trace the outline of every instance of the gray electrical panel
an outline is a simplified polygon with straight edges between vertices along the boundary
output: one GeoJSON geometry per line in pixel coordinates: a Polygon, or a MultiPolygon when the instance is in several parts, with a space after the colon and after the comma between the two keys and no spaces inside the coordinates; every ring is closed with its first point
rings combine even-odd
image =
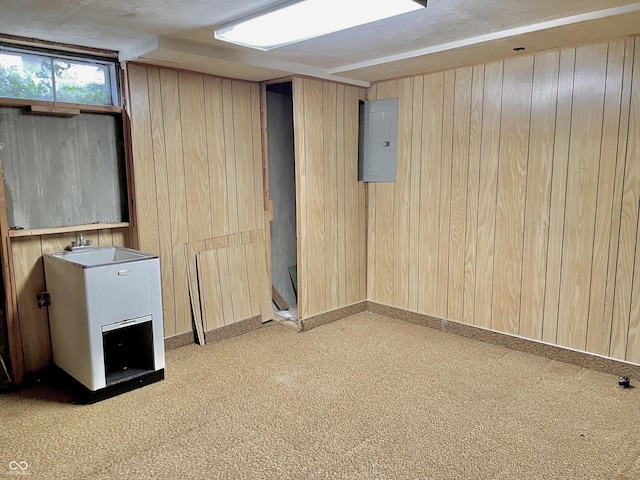
{"type": "Polygon", "coordinates": [[[396,177],[397,134],[398,124],[398,97],[369,101],[361,101],[360,106],[359,133],[359,157],[358,180],[366,182],[394,182],[396,177]]]}

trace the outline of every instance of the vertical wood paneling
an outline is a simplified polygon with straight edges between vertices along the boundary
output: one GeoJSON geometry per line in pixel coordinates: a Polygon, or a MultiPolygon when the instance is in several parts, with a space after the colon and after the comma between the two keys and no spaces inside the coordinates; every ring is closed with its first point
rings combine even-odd
{"type": "Polygon", "coordinates": [[[534,65],[530,136],[529,141],[529,152],[530,160],[528,169],[524,234],[522,277],[522,291],[520,311],[520,335],[532,339],[541,340],[544,315],[544,294],[548,236],[548,218],[549,214],[555,121],[555,108],[557,99],[559,56],[559,52],[551,52],[546,54],[536,55],[534,65]]]}
{"type": "MultiPolygon", "coordinates": [[[[162,273],[166,336],[193,331],[185,244],[218,236],[262,229],[264,224],[264,206],[262,194],[262,168],[259,111],[258,86],[247,82],[226,80],[204,75],[129,64],[128,84],[131,102],[132,137],[134,148],[134,195],[139,221],[140,249],[159,253],[162,273]]],[[[229,258],[220,253],[221,258],[216,258],[218,269],[229,269],[229,258]]],[[[127,240],[114,230],[112,240],[114,244],[127,240]]],[[[223,305],[223,310],[233,319],[233,305],[223,305]]],[[[194,255],[192,269],[197,283],[196,259],[194,255]]],[[[222,275],[220,289],[225,287],[222,275]]]]}
{"type": "Polygon", "coordinates": [[[105,246],[112,245],[113,239],[113,237],[111,229],[107,229],[109,230],[102,230],[98,232],[98,245],[101,246],[105,246]]]}
{"type": "Polygon", "coordinates": [[[297,293],[299,319],[308,317],[307,271],[306,256],[308,241],[307,228],[308,221],[307,214],[307,180],[306,165],[308,160],[306,156],[305,101],[305,79],[295,77],[292,84],[295,161],[296,189],[296,230],[298,242],[297,257],[298,288],[297,293]]]}
{"type": "Polygon", "coordinates": [[[207,140],[204,103],[204,97],[203,76],[185,72],[178,72],[183,147],[187,201],[187,227],[189,235],[189,241],[194,241],[212,237],[210,206],[209,170],[207,154],[207,140]]]}
{"type": "MultiPolygon", "coordinates": [[[[407,282],[410,310],[638,363],[640,359],[640,60],[638,39],[627,39],[522,57],[464,69],[414,77],[413,102],[408,108],[414,126],[405,148],[411,148],[411,182],[369,186],[369,299],[396,306],[397,282],[407,282]],[[410,197],[408,275],[388,276],[389,271],[400,272],[408,259],[393,246],[403,239],[396,216],[402,209],[392,205],[410,197]],[[420,181],[415,180],[416,145],[420,145],[420,181]],[[417,198],[420,210],[417,216],[412,207],[417,198]],[[418,249],[411,248],[417,231],[418,249]],[[423,84],[422,96],[417,95],[419,82],[423,84]],[[422,127],[414,128],[418,118],[422,127]]],[[[375,83],[369,94],[379,99],[398,91],[398,80],[375,83]]]]}
{"type": "MultiPolygon", "coordinates": [[[[367,269],[368,256],[367,249],[367,225],[368,221],[367,202],[367,188],[365,182],[358,182],[355,180],[352,185],[356,186],[358,195],[358,205],[357,209],[358,213],[357,240],[352,251],[357,252],[359,270],[357,276],[359,287],[357,299],[350,303],[367,299],[367,280],[368,276],[367,269]]],[[[358,145],[359,123],[355,121],[359,114],[359,109],[354,101],[344,105],[350,109],[351,116],[354,120],[349,122],[350,148],[351,153],[349,158],[356,159],[358,154],[358,145]]],[[[356,89],[358,101],[363,101],[368,99],[366,89],[356,89]]],[[[349,164],[351,169],[354,173],[353,178],[357,178],[357,163],[353,159],[349,164]]]]}
{"type": "Polygon", "coordinates": [[[632,88],[632,78],[635,43],[633,39],[627,39],[625,43],[625,60],[623,72],[623,79],[617,151],[613,206],[611,214],[610,240],[607,273],[607,282],[605,295],[604,324],[609,326],[609,336],[605,338],[607,342],[606,354],[610,354],[612,346],[613,317],[615,304],[617,266],[622,208],[624,177],[626,166],[627,140],[629,132],[629,117],[632,88]]]}
{"type": "Polygon", "coordinates": [[[230,234],[229,221],[228,197],[224,134],[222,82],[220,78],[210,77],[204,77],[204,107],[207,131],[212,141],[207,141],[208,155],[208,166],[210,193],[210,208],[212,227],[212,236],[217,237],[230,234]]]}
{"type": "Polygon", "coordinates": [[[452,158],[451,177],[451,206],[449,240],[449,265],[447,311],[448,318],[459,322],[463,321],[464,270],[467,209],[468,180],[469,176],[470,117],[471,99],[471,68],[456,69],[455,76],[455,82],[453,124],[452,158]]]}
{"type": "Polygon", "coordinates": [[[329,311],[337,308],[339,304],[338,243],[338,227],[337,223],[338,215],[338,210],[337,147],[337,85],[327,82],[323,82],[322,108],[324,167],[324,195],[325,249],[324,253],[325,263],[325,269],[326,299],[325,310],[329,311]]]}
{"type": "Polygon", "coordinates": [[[251,318],[251,303],[249,293],[249,284],[247,270],[247,265],[244,246],[241,245],[228,248],[229,268],[229,279],[232,293],[231,296],[234,313],[234,317],[231,323],[246,319],[251,318]]]}
{"type": "MultiPolygon", "coordinates": [[[[373,274],[375,275],[374,289],[374,297],[376,301],[389,305],[393,305],[394,279],[393,275],[394,267],[394,238],[395,232],[394,223],[395,183],[382,182],[376,184],[371,191],[375,195],[374,202],[374,221],[376,225],[384,228],[374,228],[375,238],[375,265],[373,274]]],[[[395,82],[383,83],[376,88],[375,96],[371,99],[379,99],[392,97],[397,95],[395,82]]]]}
{"type": "Polygon", "coordinates": [[[499,169],[497,191],[495,250],[500,253],[500,259],[494,265],[493,318],[493,328],[512,334],[518,333],[521,288],[522,254],[526,183],[527,173],[531,98],[533,69],[533,60],[530,56],[505,61],[503,83],[502,121],[500,137],[499,169]]]}
{"type": "MultiPolygon", "coordinates": [[[[366,204],[367,226],[366,228],[367,240],[367,298],[376,301],[380,301],[376,295],[377,291],[376,286],[378,276],[377,267],[377,257],[379,256],[376,245],[377,233],[377,227],[376,196],[377,183],[367,183],[366,188],[367,200],[366,204]]],[[[377,99],[377,94],[378,86],[375,84],[369,88],[367,95],[367,100],[373,100],[377,99]]]]}
{"type": "Polygon", "coordinates": [[[492,63],[485,67],[484,97],[481,148],[479,183],[479,203],[478,218],[476,278],[476,312],[474,324],[490,329],[492,322],[492,307],[495,253],[495,231],[496,199],[501,121],[503,63],[492,63]]]}
{"type": "Polygon", "coordinates": [[[51,348],[50,344],[47,311],[37,307],[36,300],[36,295],[45,289],[44,271],[43,267],[41,238],[37,236],[12,239],[12,247],[13,263],[17,296],[17,305],[22,343],[25,373],[46,369],[51,360],[51,348]]]}
{"type": "Polygon", "coordinates": [[[149,100],[149,89],[147,81],[147,67],[132,65],[128,68],[129,90],[131,109],[131,133],[133,141],[133,154],[136,172],[134,181],[135,201],[137,212],[138,248],[144,251],[159,254],[158,228],[158,213],[156,207],[156,195],[155,176],[153,160],[153,149],[149,100]]]}
{"type": "Polygon", "coordinates": [[[222,91],[224,137],[226,178],[227,202],[229,233],[239,233],[237,182],[234,123],[233,114],[234,108],[233,104],[234,100],[232,89],[232,81],[225,79],[221,79],[222,91]]]}
{"type": "Polygon", "coordinates": [[[358,129],[358,99],[365,94],[363,89],[316,80],[293,78],[294,141],[296,152],[298,252],[298,305],[300,318],[304,318],[358,302],[366,299],[366,265],[364,185],[357,181],[358,129]]]}
{"type": "Polygon", "coordinates": [[[640,363],[640,216],[636,228],[635,262],[634,265],[634,275],[632,285],[630,315],[629,328],[627,344],[625,360],[634,363],[640,363]]]}
{"type": "MultiPolygon", "coordinates": [[[[134,245],[132,240],[138,236],[131,233],[130,229],[119,229],[112,231],[112,237],[113,245],[116,246],[130,247],[134,245]]],[[[136,248],[140,248],[139,246],[136,248]]]]}
{"type": "MultiPolygon", "coordinates": [[[[160,72],[155,68],[148,68],[147,72],[153,148],[153,157],[155,176],[158,225],[158,238],[160,258],[168,260],[172,259],[172,248],[170,218],[170,209],[168,179],[164,124],[162,106],[160,72]]],[[[161,277],[164,331],[167,336],[174,335],[176,331],[176,325],[173,268],[165,268],[164,273],[161,277]]]]}
{"type": "Polygon", "coordinates": [[[558,84],[558,95],[556,109],[556,122],[553,159],[551,194],[551,206],[549,214],[549,238],[547,248],[547,265],[545,285],[545,303],[542,340],[549,343],[556,343],[557,335],[559,297],[565,213],[565,197],[567,175],[568,155],[573,89],[573,82],[575,58],[575,49],[568,49],[560,52],[560,58],[558,84]]]}
{"type": "Polygon", "coordinates": [[[440,181],[439,247],[438,258],[438,290],[437,315],[442,318],[448,318],[448,296],[450,256],[451,190],[453,131],[455,71],[446,71],[444,75],[444,81],[441,158],[440,181]]]}
{"type": "MultiPolygon", "coordinates": [[[[409,259],[415,259],[419,257],[420,210],[421,155],[422,143],[422,119],[424,86],[423,77],[415,77],[413,81],[412,127],[410,139],[411,144],[410,171],[410,197],[409,206],[410,210],[409,227],[409,259]]],[[[409,263],[408,285],[409,291],[407,308],[414,311],[418,310],[419,265],[415,261],[409,263]]]]}
{"type": "MultiPolygon", "coordinates": [[[[343,104],[340,108],[344,108],[344,157],[342,166],[338,165],[338,173],[342,172],[344,179],[344,207],[345,211],[344,224],[344,236],[346,268],[345,276],[346,290],[344,302],[337,306],[349,305],[364,300],[366,296],[366,277],[367,273],[366,262],[366,247],[365,188],[363,183],[357,181],[358,135],[359,101],[365,97],[365,89],[345,85],[343,104]]],[[[340,236],[337,241],[342,242],[340,236]]]]}
{"type": "Polygon", "coordinates": [[[624,61],[624,39],[609,43],[604,113],[600,154],[600,171],[598,181],[598,193],[595,223],[593,256],[591,264],[591,283],[586,350],[603,355],[608,355],[611,326],[610,320],[605,320],[605,303],[607,287],[608,256],[612,239],[610,235],[612,223],[612,207],[614,203],[616,172],[618,168],[617,154],[618,148],[618,137],[620,129],[620,118],[624,61]]]}
{"type": "MultiPolygon", "coordinates": [[[[265,223],[264,184],[268,185],[268,181],[263,183],[262,141],[261,136],[262,132],[260,120],[260,91],[258,85],[252,84],[250,89],[251,97],[251,129],[253,145],[253,156],[255,205],[253,206],[255,213],[255,225],[251,228],[261,228],[265,223]]],[[[267,251],[270,256],[270,249],[265,249],[265,260],[267,257],[267,251]]],[[[269,272],[269,280],[272,276],[269,272]]],[[[270,235],[266,238],[270,239],[270,235]]],[[[248,208],[253,207],[249,205],[248,208]]]]}
{"type": "MultiPolygon", "coordinates": [[[[162,114],[164,127],[169,197],[169,216],[171,228],[171,238],[172,254],[170,258],[160,258],[162,274],[169,268],[173,268],[173,272],[175,311],[175,334],[191,330],[191,308],[188,295],[188,285],[186,261],[184,253],[184,244],[188,242],[186,186],[184,160],[182,146],[182,129],[180,115],[178,80],[177,72],[161,69],[160,76],[162,99],[162,114]]],[[[169,336],[172,332],[165,332],[165,336],[169,336]]]]}
{"type": "Polygon", "coordinates": [[[400,308],[407,308],[409,292],[408,286],[409,266],[410,201],[411,197],[411,157],[410,153],[412,128],[413,80],[409,78],[395,81],[393,96],[399,97],[398,120],[397,171],[394,186],[393,221],[394,225],[393,238],[393,305],[400,308]]]}
{"type": "Polygon", "coordinates": [[[336,177],[337,199],[336,198],[337,222],[337,275],[338,303],[341,305],[346,305],[346,273],[347,269],[346,264],[347,239],[346,230],[347,226],[345,222],[347,205],[345,200],[346,196],[345,182],[347,165],[345,165],[345,85],[336,85],[336,167],[337,165],[336,177]]]}
{"type": "Polygon", "coordinates": [[[232,85],[233,103],[233,122],[237,193],[238,213],[238,227],[240,232],[249,231],[256,225],[255,210],[256,201],[254,175],[255,171],[253,157],[254,150],[253,148],[251,110],[251,98],[250,85],[244,82],[233,81],[232,85]]]}
{"type": "Polygon", "coordinates": [[[636,38],[629,118],[629,124],[620,226],[618,257],[610,355],[615,358],[624,359],[628,356],[637,358],[638,353],[629,348],[637,346],[637,331],[639,318],[630,318],[633,299],[633,285],[637,238],[640,193],[640,49],[636,38]],[[631,334],[631,343],[627,343],[631,334]],[[630,329],[630,319],[633,325],[630,329]]]}
{"type": "Polygon", "coordinates": [[[438,275],[439,227],[442,143],[443,105],[443,88],[444,74],[425,75],[423,83],[423,98],[421,159],[420,206],[419,259],[417,267],[419,272],[418,303],[418,311],[430,315],[437,315],[438,290],[439,286],[438,275]]]}
{"type": "Polygon", "coordinates": [[[235,317],[234,304],[232,298],[232,287],[230,278],[230,264],[228,252],[227,248],[216,250],[218,267],[218,273],[220,288],[220,293],[222,301],[222,305],[223,325],[230,325],[235,317]]]}
{"type": "Polygon", "coordinates": [[[67,233],[43,236],[40,237],[42,248],[42,254],[53,252],[59,252],[63,251],[70,246],[72,241],[78,241],[78,232],[72,233],[67,233]]]}
{"type": "Polygon", "coordinates": [[[595,209],[599,170],[607,60],[607,44],[577,48],[574,77],[574,88],[568,173],[567,177],[565,230],[563,249],[563,263],[558,320],[558,344],[578,349],[584,349],[586,345],[586,320],[588,316],[595,209]],[[595,110],[600,115],[592,115],[595,110]]]}
{"type": "Polygon", "coordinates": [[[478,215],[479,203],[479,177],[481,150],[481,131],[484,95],[484,66],[480,65],[473,68],[472,74],[470,123],[469,132],[469,166],[468,170],[465,239],[464,277],[463,306],[463,323],[473,324],[475,317],[475,275],[477,244],[478,215]]]}
{"type": "Polygon", "coordinates": [[[202,297],[202,312],[204,331],[210,331],[224,326],[224,317],[220,284],[220,276],[216,250],[207,250],[196,255],[196,266],[198,274],[198,279],[201,290],[208,293],[202,297]]]}
{"type": "Polygon", "coordinates": [[[304,92],[305,112],[305,144],[307,203],[306,211],[308,244],[306,252],[308,297],[308,307],[307,314],[311,316],[325,311],[326,299],[325,266],[324,257],[325,246],[324,177],[324,156],[323,135],[322,112],[323,82],[314,80],[305,80],[304,92]]]}

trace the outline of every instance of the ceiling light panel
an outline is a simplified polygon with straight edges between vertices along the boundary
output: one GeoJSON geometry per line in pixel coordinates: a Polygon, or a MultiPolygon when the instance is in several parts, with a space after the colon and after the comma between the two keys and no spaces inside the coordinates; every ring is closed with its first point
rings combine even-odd
{"type": "Polygon", "coordinates": [[[274,8],[226,24],[215,30],[215,38],[221,40],[256,49],[268,50],[315,37],[365,24],[424,8],[427,2],[418,2],[414,0],[305,0],[281,4],[274,8]]]}

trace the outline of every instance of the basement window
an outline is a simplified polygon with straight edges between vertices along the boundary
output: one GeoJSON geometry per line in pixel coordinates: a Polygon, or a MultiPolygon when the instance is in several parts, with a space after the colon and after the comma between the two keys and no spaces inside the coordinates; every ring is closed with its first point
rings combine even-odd
{"type": "Polygon", "coordinates": [[[0,45],[0,97],[19,99],[105,106],[118,106],[118,97],[115,62],[62,54],[51,54],[0,45]]]}

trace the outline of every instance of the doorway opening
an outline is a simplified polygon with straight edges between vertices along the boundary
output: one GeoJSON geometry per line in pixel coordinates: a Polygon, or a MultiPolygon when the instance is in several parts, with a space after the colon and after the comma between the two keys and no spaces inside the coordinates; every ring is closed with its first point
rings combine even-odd
{"type": "Polygon", "coordinates": [[[269,197],[273,206],[273,218],[270,229],[271,243],[271,266],[274,297],[280,296],[279,307],[274,304],[275,313],[287,320],[297,322],[298,317],[297,300],[297,246],[296,223],[296,187],[292,81],[266,85],[266,94],[269,197]]]}

